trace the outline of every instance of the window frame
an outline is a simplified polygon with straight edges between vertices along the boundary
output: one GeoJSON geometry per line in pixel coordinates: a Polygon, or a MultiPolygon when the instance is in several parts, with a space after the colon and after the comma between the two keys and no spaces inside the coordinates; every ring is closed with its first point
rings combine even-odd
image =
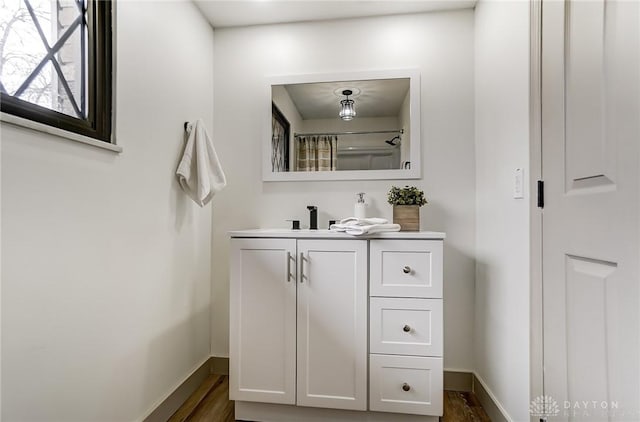
{"type": "MultiPolygon", "coordinates": [[[[290,133],[291,127],[290,123],[273,101],[272,104],[272,117],[282,128],[284,137],[282,147],[283,161],[284,169],[279,172],[286,172],[290,171],[290,133]]],[[[276,171],[273,168],[273,162],[272,165],[272,171],[276,171]]],[[[274,153],[272,150],[272,154],[274,153]]]]}
{"type": "Polygon", "coordinates": [[[3,92],[0,93],[0,110],[5,113],[93,139],[112,144],[112,134],[113,44],[112,24],[113,20],[113,9],[111,0],[87,0],[87,83],[86,100],[88,114],[86,118],[75,117],[22,100],[3,92]]]}

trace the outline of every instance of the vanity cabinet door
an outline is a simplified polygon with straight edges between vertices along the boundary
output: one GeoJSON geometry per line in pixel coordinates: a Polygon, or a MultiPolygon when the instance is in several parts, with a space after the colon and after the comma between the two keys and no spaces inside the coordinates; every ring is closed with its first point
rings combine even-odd
{"type": "Polygon", "coordinates": [[[298,240],[298,256],[300,275],[298,282],[297,340],[298,346],[297,369],[297,405],[304,406],[357,410],[366,410],[367,401],[367,240],[328,240],[298,240]]]}
{"type": "Polygon", "coordinates": [[[230,295],[230,400],[288,404],[295,404],[296,342],[296,239],[231,239],[230,295]]]}

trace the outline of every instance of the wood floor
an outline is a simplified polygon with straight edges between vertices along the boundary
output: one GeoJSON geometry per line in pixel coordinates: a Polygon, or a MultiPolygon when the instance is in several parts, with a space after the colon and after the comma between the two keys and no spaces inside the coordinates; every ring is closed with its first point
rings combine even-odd
{"type": "Polygon", "coordinates": [[[492,422],[486,413],[479,402],[474,393],[468,392],[444,391],[444,415],[441,419],[442,422],[492,422]]]}
{"type": "MultiPolygon", "coordinates": [[[[228,377],[220,375],[210,375],[176,412],[169,420],[169,422],[229,422],[234,421],[234,403],[228,399],[228,377]]],[[[473,393],[464,392],[444,391],[444,415],[441,419],[442,422],[490,422],[489,418],[473,393]]]]}
{"type": "Polygon", "coordinates": [[[228,391],[229,389],[228,376],[218,375],[210,375],[176,412],[167,422],[223,422],[234,421],[234,403],[228,399],[228,391]]]}

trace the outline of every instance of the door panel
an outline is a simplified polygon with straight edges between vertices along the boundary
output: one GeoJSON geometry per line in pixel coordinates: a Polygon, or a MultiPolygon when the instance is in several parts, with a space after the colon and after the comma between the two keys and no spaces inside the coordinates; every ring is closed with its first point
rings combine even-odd
{"type": "Polygon", "coordinates": [[[640,312],[640,296],[638,262],[640,232],[638,198],[640,187],[638,180],[640,127],[640,3],[636,1],[544,1],[542,8],[542,139],[543,177],[545,181],[545,204],[543,218],[544,393],[559,405],[555,420],[588,421],[619,420],[640,420],[640,312]]]}
{"type": "Polygon", "coordinates": [[[615,322],[615,314],[607,305],[607,295],[613,275],[617,267],[615,263],[593,260],[581,257],[566,256],[565,335],[567,342],[567,374],[567,390],[576,397],[605,397],[609,400],[607,389],[610,367],[608,359],[608,332],[615,322]]]}
{"type": "Polygon", "coordinates": [[[565,69],[566,127],[566,153],[565,160],[567,192],[572,191],[580,192],[582,189],[603,186],[614,188],[615,161],[607,159],[615,156],[616,140],[607,135],[607,97],[612,95],[606,91],[607,83],[605,69],[606,65],[605,50],[605,11],[611,9],[610,4],[605,8],[605,0],[595,0],[586,2],[567,2],[565,7],[566,21],[565,37],[566,41],[565,52],[566,65],[565,69]]]}
{"type": "Polygon", "coordinates": [[[230,333],[230,399],[235,400],[287,404],[295,404],[296,316],[296,302],[295,263],[296,239],[231,239],[230,333]]]}
{"type": "Polygon", "coordinates": [[[297,404],[302,406],[323,407],[341,409],[366,410],[367,373],[367,242],[363,240],[298,240],[298,250],[301,272],[298,284],[298,342],[297,404]]]}

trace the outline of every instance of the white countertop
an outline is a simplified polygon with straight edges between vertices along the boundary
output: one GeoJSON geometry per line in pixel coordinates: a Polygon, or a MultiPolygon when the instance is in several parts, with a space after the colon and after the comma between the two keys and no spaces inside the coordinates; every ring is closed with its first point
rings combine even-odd
{"type": "Polygon", "coordinates": [[[397,232],[375,233],[370,235],[358,236],[349,235],[341,232],[337,232],[324,229],[315,230],[303,229],[299,230],[285,229],[279,229],[257,229],[232,231],[228,232],[229,236],[233,238],[318,238],[341,239],[412,239],[435,240],[445,240],[446,234],[442,232],[425,231],[413,232],[406,231],[404,232],[397,232]]]}

